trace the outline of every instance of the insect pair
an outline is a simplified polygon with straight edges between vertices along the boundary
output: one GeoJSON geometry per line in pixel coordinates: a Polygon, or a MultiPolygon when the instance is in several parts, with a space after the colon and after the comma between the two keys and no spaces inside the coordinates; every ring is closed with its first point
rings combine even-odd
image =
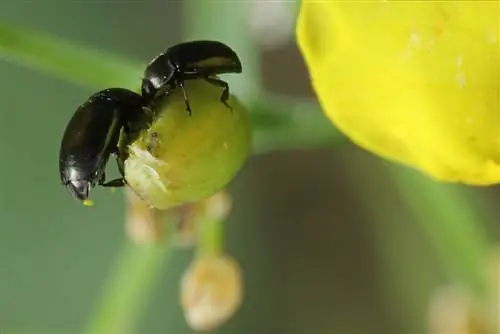
{"type": "Polygon", "coordinates": [[[89,191],[97,185],[108,187],[120,187],[126,184],[124,172],[118,163],[121,178],[106,182],[105,169],[111,155],[115,155],[120,163],[118,145],[121,131],[130,132],[144,114],[144,109],[150,107],[159,98],[178,88],[183,92],[187,113],[192,114],[187,94],[184,88],[184,81],[192,79],[203,79],[222,88],[220,99],[228,108],[229,88],[227,83],[219,79],[217,75],[228,73],[242,73],[242,65],[236,53],[225,44],[215,41],[193,41],[176,45],[155,58],[147,65],[141,85],[141,95],[124,88],[109,88],[92,95],[86,102],[80,105],[66,127],[61,143],[59,157],[59,168],[61,181],[75,199],[89,203],[89,191]]]}

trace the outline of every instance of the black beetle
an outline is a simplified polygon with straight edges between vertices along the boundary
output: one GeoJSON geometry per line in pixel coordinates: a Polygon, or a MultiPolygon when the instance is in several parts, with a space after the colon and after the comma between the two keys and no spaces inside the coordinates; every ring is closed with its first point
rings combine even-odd
{"type": "Polygon", "coordinates": [[[73,197],[88,204],[89,190],[97,185],[108,187],[120,187],[125,185],[123,170],[119,170],[123,177],[105,183],[105,168],[111,154],[118,156],[118,143],[121,131],[129,123],[135,120],[141,114],[145,104],[143,97],[139,94],[123,88],[109,88],[94,94],[84,103],[80,105],[66,127],[61,143],[59,157],[59,167],[61,180],[73,197]]]}
{"type": "Polygon", "coordinates": [[[147,65],[141,87],[141,94],[150,101],[154,101],[158,97],[177,87],[181,88],[183,92],[187,110],[190,115],[191,111],[184,85],[184,80],[202,78],[215,85],[223,88],[220,99],[228,108],[232,108],[227,103],[229,96],[229,87],[227,83],[219,79],[216,75],[228,73],[242,73],[242,67],[241,62],[236,53],[229,46],[217,41],[202,40],[198,41],[193,41],[177,44],[155,58],[147,65]]]}

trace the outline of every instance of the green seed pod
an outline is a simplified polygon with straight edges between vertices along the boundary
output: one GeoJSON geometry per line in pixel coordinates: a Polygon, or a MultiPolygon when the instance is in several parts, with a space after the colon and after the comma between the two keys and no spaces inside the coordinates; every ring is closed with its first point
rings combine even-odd
{"type": "Polygon", "coordinates": [[[221,88],[200,79],[185,81],[185,87],[192,111],[191,117],[186,110],[182,89],[175,89],[168,98],[153,110],[156,116],[149,126],[133,138],[123,136],[120,146],[121,153],[126,157],[123,166],[128,185],[146,202],[152,207],[158,209],[166,209],[187,203],[205,199],[225,187],[234,177],[249,156],[251,147],[251,124],[246,110],[233,95],[228,102],[232,110],[225,106],[220,100],[221,88]]]}

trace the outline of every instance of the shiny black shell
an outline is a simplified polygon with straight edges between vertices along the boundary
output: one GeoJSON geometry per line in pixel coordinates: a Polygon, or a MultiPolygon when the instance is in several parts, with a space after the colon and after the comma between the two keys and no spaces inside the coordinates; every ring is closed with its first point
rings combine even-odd
{"type": "Polygon", "coordinates": [[[129,90],[121,88],[111,88],[99,92],[93,95],[83,104],[78,108],[69,122],[65,130],[60,147],[59,160],[60,179],[74,197],[80,200],[86,200],[90,189],[103,180],[105,168],[111,154],[116,151],[121,129],[135,113],[140,113],[143,103],[142,96],[129,90]]]}
{"type": "Polygon", "coordinates": [[[242,65],[240,60],[235,51],[225,44],[217,41],[201,40],[177,44],[155,58],[149,63],[145,71],[142,83],[141,90],[143,96],[149,99],[156,97],[175,87],[180,81],[217,75],[228,73],[242,73],[242,65]]]}

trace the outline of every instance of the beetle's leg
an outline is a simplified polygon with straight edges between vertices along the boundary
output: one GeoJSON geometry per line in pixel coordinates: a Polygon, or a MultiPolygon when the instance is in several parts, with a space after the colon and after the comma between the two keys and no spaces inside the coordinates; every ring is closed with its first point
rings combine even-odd
{"type": "Polygon", "coordinates": [[[98,184],[101,185],[105,182],[106,176],[105,177],[105,172],[102,172],[100,179],[98,180],[98,184]]]}
{"type": "Polygon", "coordinates": [[[125,180],[122,178],[118,178],[105,183],[100,183],[99,185],[103,187],[124,187],[126,184],[125,180]]]}
{"type": "MultiPolygon", "coordinates": [[[[110,153],[112,155],[116,157],[117,158],[119,158],[119,151],[118,147],[113,147],[115,148],[111,148],[110,153]]],[[[103,174],[104,176],[104,173],[103,174]]]]}
{"type": "Polygon", "coordinates": [[[177,85],[180,87],[183,93],[185,103],[187,112],[191,117],[191,110],[187,95],[187,93],[184,86],[184,82],[182,81],[178,81],[177,85]]]}
{"type": "MultiPolygon", "coordinates": [[[[117,167],[119,172],[122,177],[123,182],[126,183],[126,181],[124,177],[124,172],[122,164],[120,162],[122,158],[119,151],[118,147],[114,147],[116,148],[112,149],[112,154],[115,155],[116,159],[117,167]]],[[[117,180],[113,180],[109,182],[112,182],[117,180]]]]}
{"type": "Polygon", "coordinates": [[[225,106],[231,110],[232,110],[232,108],[227,102],[229,99],[229,87],[228,83],[220,79],[212,77],[205,77],[205,80],[210,83],[216,86],[224,88],[223,89],[220,98],[220,100],[225,106]]]}
{"type": "Polygon", "coordinates": [[[120,169],[120,164],[119,162],[121,159],[122,158],[118,147],[114,147],[111,151],[110,154],[114,156],[117,163],[118,168],[121,174],[123,175],[122,171],[120,169]]]}

